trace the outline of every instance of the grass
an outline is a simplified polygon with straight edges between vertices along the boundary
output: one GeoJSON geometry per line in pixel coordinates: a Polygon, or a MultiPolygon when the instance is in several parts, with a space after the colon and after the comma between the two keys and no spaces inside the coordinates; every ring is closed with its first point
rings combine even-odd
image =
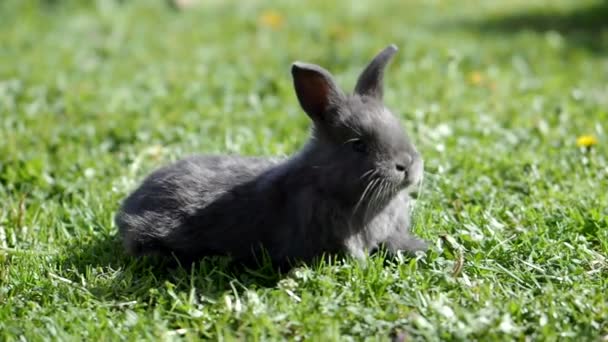
{"type": "Polygon", "coordinates": [[[392,333],[416,340],[606,340],[608,335],[608,125],[607,48],[606,1],[386,1],[281,3],[204,1],[201,7],[179,12],[162,1],[91,1],[0,1],[0,340],[134,340],[146,339],[299,340],[387,340],[392,333]],[[284,276],[265,269],[237,272],[220,259],[205,260],[189,269],[164,270],[150,260],[135,260],[123,254],[112,219],[119,202],[152,168],[194,152],[280,155],[295,152],[306,138],[308,122],[292,92],[289,64],[298,59],[325,65],[349,89],[368,58],[392,41],[401,48],[387,75],[386,103],[398,113],[426,160],[426,179],[416,206],[414,232],[432,242],[434,248],[424,256],[391,260],[373,256],[366,269],[349,260],[300,268],[284,276]],[[595,135],[598,143],[588,148],[576,146],[578,136],[595,135]]]}

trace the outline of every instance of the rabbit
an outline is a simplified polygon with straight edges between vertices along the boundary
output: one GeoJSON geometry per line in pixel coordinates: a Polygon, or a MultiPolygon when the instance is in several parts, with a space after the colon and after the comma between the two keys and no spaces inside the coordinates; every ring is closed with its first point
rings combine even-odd
{"type": "Polygon", "coordinates": [[[307,263],[320,256],[349,255],[362,261],[372,252],[383,246],[391,253],[426,251],[427,243],[409,233],[411,204],[410,195],[423,178],[423,160],[405,133],[399,121],[383,104],[383,77],[386,66],[397,50],[396,45],[389,45],[374,58],[359,76],[353,94],[346,94],[337,86],[330,72],[317,65],[295,61],[290,68],[299,105],[312,121],[311,137],[299,152],[287,159],[222,155],[205,155],[193,156],[161,168],[149,175],[137,189],[124,200],[115,220],[127,251],[135,256],[161,255],[196,261],[206,256],[223,255],[246,263],[263,257],[282,268],[297,262],[307,263]]]}

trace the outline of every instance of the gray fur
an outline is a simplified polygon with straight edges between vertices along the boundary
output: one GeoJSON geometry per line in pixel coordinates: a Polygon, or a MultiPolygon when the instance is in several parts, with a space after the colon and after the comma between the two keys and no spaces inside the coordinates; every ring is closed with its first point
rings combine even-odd
{"type": "Polygon", "coordinates": [[[172,254],[184,259],[195,260],[208,255],[228,255],[246,262],[258,258],[262,249],[277,266],[294,261],[309,261],[323,254],[347,253],[359,259],[383,244],[392,252],[402,251],[413,252],[426,249],[426,243],[410,235],[410,198],[408,192],[421,181],[423,169],[422,159],[404,132],[398,120],[381,102],[383,70],[397,49],[391,44],[374,59],[360,78],[354,94],[345,95],[335,83],[330,73],[319,66],[297,62],[291,67],[298,101],[313,121],[312,137],[301,151],[286,160],[256,157],[230,156],[194,156],[154,171],[124,202],[116,217],[116,222],[128,251],[136,255],[155,254],[167,255],[172,254]]]}

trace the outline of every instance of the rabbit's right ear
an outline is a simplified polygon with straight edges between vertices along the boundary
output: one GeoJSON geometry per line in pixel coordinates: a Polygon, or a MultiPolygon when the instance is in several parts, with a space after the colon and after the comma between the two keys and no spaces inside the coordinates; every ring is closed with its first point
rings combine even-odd
{"type": "Polygon", "coordinates": [[[373,97],[382,101],[383,93],[383,81],[384,71],[387,65],[398,50],[395,44],[391,44],[379,53],[368,65],[359,77],[354,92],[360,95],[365,95],[373,97]]]}
{"type": "Polygon", "coordinates": [[[343,94],[334,81],[332,76],[328,71],[317,65],[298,62],[292,64],[291,72],[293,77],[295,91],[300,104],[304,111],[315,121],[329,119],[325,117],[328,113],[328,109],[338,105],[345,99],[343,94]]]}

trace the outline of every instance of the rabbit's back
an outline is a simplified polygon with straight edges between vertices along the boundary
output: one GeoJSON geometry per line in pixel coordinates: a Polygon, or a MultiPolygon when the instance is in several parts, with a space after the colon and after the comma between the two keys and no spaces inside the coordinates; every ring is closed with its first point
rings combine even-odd
{"type": "Polygon", "coordinates": [[[264,171],[277,164],[279,159],[257,157],[200,155],[190,157],[159,169],[146,178],[140,186],[130,196],[126,198],[116,218],[116,223],[123,238],[127,249],[134,254],[150,254],[167,252],[162,242],[173,232],[183,226],[185,222],[214,202],[229,191],[236,185],[250,182],[264,171]]]}

